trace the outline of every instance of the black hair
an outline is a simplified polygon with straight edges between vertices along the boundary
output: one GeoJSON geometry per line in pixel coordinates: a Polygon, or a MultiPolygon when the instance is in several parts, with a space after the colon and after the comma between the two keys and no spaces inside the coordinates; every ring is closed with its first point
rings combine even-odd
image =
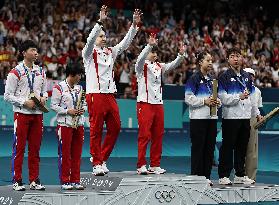
{"type": "Polygon", "coordinates": [[[239,48],[235,47],[227,49],[226,54],[227,52],[227,57],[228,59],[230,55],[233,54],[237,54],[241,55],[241,52],[239,48]]]}
{"type": "Polygon", "coordinates": [[[20,53],[21,53],[28,50],[30,48],[34,48],[38,49],[38,47],[36,43],[34,41],[30,40],[28,40],[24,41],[21,45],[19,51],[20,49],[20,53]]]}
{"type": "Polygon", "coordinates": [[[202,62],[206,56],[206,55],[210,54],[208,55],[212,55],[207,51],[203,51],[199,53],[196,55],[197,62],[198,64],[202,62]]]}
{"type": "Polygon", "coordinates": [[[66,66],[66,70],[65,74],[66,72],[66,77],[68,77],[70,75],[75,76],[79,74],[83,74],[83,70],[80,64],[78,63],[71,63],[66,66]]]}

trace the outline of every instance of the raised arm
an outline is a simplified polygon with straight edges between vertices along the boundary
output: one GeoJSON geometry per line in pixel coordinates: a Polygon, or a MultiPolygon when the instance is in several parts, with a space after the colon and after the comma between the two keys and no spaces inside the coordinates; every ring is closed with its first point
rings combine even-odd
{"type": "Polygon", "coordinates": [[[163,64],[163,72],[167,72],[178,67],[181,63],[186,55],[186,45],[183,44],[183,42],[180,42],[179,52],[177,57],[176,58],[176,59],[169,63],[163,64]]]}
{"type": "Polygon", "coordinates": [[[123,40],[115,46],[112,49],[112,54],[114,59],[125,50],[128,48],[136,34],[138,29],[137,25],[139,24],[141,20],[141,16],[142,14],[140,10],[139,9],[135,9],[133,16],[133,22],[128,32],[125,36],[123,40]]]}
{"type": "Polygon", "coordinates": [[[135,65],[135,70],[138,76],[139,75],[142,73],[145,61],[148,55],[151,51],[153,46],[157,45],[158,43],[158,39],[156,39],[156,35],[153,33],[151,33],[151,35],[149,37],[148,43],[142,51],[138,57],[135,65]]]}
{"type": "Polygon", "coordinates": [[[107,17],[107,7],[103,5],[101,8],[100,13],[100,18],[95,25],[91,31],[87,39],[86,45],[85,46],[82,51],[82,56],[85,60],[89,58],[91,58],[93,52],[94,44],[97,38],[98,37],[102,27],[102,25],[104,21],[107,17]]]}

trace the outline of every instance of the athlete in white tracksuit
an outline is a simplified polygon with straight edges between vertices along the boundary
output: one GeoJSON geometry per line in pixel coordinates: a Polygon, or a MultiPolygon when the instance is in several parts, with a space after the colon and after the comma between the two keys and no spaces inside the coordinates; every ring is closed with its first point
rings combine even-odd
{"type": "Polygon", "coordinates": [[[25,59],[17,65],[14,69],[12,69],[8,75],[5,88],[4,100],[12,104],[14,113],[14,138],[12,158],[13,189],[19,191],[26,190],[22,183],[22,167],[26,141],[28,141],[28,161],[29,173],[30,189],[43,190],[46,188],[41,185],[39,178],[39,160],[40,162],[39,152],[41,144],[43,132],[43,114],[36,106],[34,101],[30,99],[30,94],[34,93],[44,106],[48,96],[46,86],[46,76],[43,69],[34,63],[38,55],[37,50],[37,46],[32,40],[26,40],[21,46],[21,52],[25,59]]]}
{"type": "Polygon", "coordinates": [[[106,165],[106,162],[110,155],[116,142],[120,129],[120,119],[118,107],[113,94],[117,91],[115,85],[113,68],[116,57],[129,47],[138,30],[137,25],[140,21],[140,16],[141,14],[139,10],[135,10],[133,17],[133,22],[128,32],[122,41],[114,47],[106,47],[106,37],[104,29],[102,25],[107,16],[107,10],[106,6],[102,6],[100,13],[100,18],[92,30],[82,51],[82,55],[86,74],[86,100],[89,114],[90,130],[90,152],[93,158],[92,162],[94,175],[103,175],[109,171],[106,165]],[[102,144],[102,134],[104,122],[106,123],[107,133],[102,144]]]}

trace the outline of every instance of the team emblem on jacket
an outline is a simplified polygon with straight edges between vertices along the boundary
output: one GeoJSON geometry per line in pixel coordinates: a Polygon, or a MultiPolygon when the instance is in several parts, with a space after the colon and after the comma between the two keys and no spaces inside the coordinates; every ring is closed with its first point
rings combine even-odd
{"type": "Polygon", "coordinates": [[[104,48],[104,52],[107,56],[108,55],[111,53],[111,50],[107,48],[104,48]]]}

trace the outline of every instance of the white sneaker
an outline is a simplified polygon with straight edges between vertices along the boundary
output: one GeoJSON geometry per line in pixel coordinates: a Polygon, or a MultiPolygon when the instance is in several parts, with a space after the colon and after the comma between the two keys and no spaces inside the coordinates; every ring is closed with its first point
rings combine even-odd
{"type": "Polygon", "coordinates": [[[162,167],[150,167],[149,165],[148,173],[151,174],[163,174],[167,171],[166,170],[161,168],[162,167]]]}
{"type": "Polygon", "coordinates": [[[84,190],[84,186],[83,186],[79,183],[73,183],[71,184],[74,189],[79,190],[84,190]]]}
{"type": "Polygon", "coordinates": [[[247,176],[240,177],[236,176],[235,175],[234,182],[236,184],[254,184],[255,182],[255,181],[251,179],[247,176]]]}
{"type": "Polygon", "coordinates": [[[93,168],[93,174],[96,176],[104,176],[104,174],[105,174],[103,169],[101,165],[95,165],[93,168]]]}
{"type": "Polygon", "coordinates": [[[18,191],[25,191],[25,187],[23,186],[22,181],[18,181],[18,182],[13,183],[13,190],[18,191]]]}
{"type": "Polygon", "coordinates": [[[90,157],[90,161],[92,164],[93,160],[93,157],[90,157]]]}
{"type": "Polygon", "coordinates": [[[208,184],[211,186],[213,186],[213,182],[209,179],[207,179],[208,184]]]}
{"type": "Polygon", "coordinates": [[[106,165],[106,164],[105,160],[102,165],[102,168],[105,174],[108,174],[109,172],[109,170],[106,165]]]}
{"type": "Polygon", "coordinates": [[[65,183],[61,185],[61,189],[64,190],[72,190],[74,187],[68,182],[69,183],[65,183]]]}
{"type": "Polygon", "coordinates": [[[44,191],[45,190],[45,186],[41,185],[40,181],[38,178],[37,180],[30,183],[30,189],[33,190],[37,190],[44,191]]]}
{"type": "Polygon", "coordinates": [[[219,184],[222,185],[232,185],[232,183],[230,179],[226,177],[221,178],[219,180],[219,184]]]}
{"type": "Polygon", "coordinates": [[[141,167],[137,169],[137,174],[142,175],[147,175],[148,173],[148,169],[147,171],[146,165],[145,165],[141,166],[141,167]]]}

